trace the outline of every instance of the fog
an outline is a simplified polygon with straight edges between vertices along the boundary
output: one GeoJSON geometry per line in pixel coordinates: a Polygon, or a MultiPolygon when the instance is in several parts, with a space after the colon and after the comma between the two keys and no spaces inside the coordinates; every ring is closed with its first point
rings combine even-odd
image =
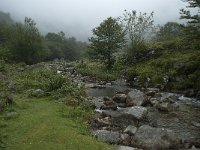
{"type": "Polygon", "coordinates": [[[64,31],[67,36],[73,36],[80,40],[87,40],[88,37],[91,36],[91,32],[92,28],[96,27],[101,22],[105,19],[110,16],[117,17],[122,15],[125,9],[129,11],[134,10],[141,12],[145,12],[149,13],[154,10],[154,19],[157,24],[163,24],[169,21],[179,21],[179,10],[185,7],[186,3],[185,3],[180,0],[0,0],[0,10],[5,12],[9,12],[14,20],[23,21],[25,16],[30,17],[36,21],[39,28],[41,32],[45,33],[50,32],[55,32],[64,31]]]}

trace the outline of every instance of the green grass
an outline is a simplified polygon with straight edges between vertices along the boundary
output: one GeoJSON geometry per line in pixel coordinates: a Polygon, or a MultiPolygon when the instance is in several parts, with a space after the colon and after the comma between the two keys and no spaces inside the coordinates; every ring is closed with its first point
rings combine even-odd
{"type": "MultiPolygon", "coordinates": [[[[1,134],[3,128],[3,134],[6,134],[6,138],[4,138],[5,145],[7,150],[80,150],[110,150],[114,148],[98,141],[93,137],[88,134],[87,129],[86,123],[82,122],[81,118],[73,118],[68,115],[69,110],[73,111],[73,108],[51,100],[45,99],[27,98],[19,97],[19,96],[15,98],[16,104],[13,109],[20,115],[16,118],[2,121],[7,125],[1,128],[1,134]]],[[[1,121],[3,120],[1,114],[1,121]]]]}

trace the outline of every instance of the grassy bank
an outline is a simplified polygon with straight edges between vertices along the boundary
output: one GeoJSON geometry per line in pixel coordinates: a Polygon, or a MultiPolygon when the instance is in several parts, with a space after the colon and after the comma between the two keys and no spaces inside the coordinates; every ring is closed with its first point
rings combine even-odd
{"type": "Polygon", "coordinates": [[[63,150],[61,149],[75,150],[79,149],[86,150],[111,150],[112,148],[98,141],[89,135],[86,122],[83,122],[83,114],[77,116],[77,111],[76,109],[48,99],[49,98],[25,98],[19,96],[15,97],[16,104],[11,108],[19,114],[17,117],[11,119],[2,117],[5,115],[1,115],[1,119],[4,120],[5,127],[1,127],[1,132],[5,135],[4,142],[6,149],[11,150],[41,150],[56,150],[54,149],[63,150]]]}
{"type": "Polygon", "coordinates": [[[79,86],[71,81],[67,78],[57,74],[55,70],[50,70],[42,66],[35,66],[25,67],[21,65],[13,66],[6,64],[5,63],[1,70],[0,78],[1,80],[0,108],[2,108],[0,114],[0,149],[16,150],[38,150],[53,149],[65,150],[63,149],[75,150],[80,149],[91,150],[95,149],[100,150],[108,150],[112,149],[110,146],[98,141],[90,135],[87,122],[92,113],[92,109],[86,98],[86,91],[84,86],[79,86]],[[8,97],[12,98],[12,103],[8,103],[8,97]],[[34,91],[40,91],[38,93],[34,91]]]}

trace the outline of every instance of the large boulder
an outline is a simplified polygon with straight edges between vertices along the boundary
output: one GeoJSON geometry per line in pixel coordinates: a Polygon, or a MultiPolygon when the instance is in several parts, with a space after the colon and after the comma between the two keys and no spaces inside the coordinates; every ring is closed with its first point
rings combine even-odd
{"type": "Polygon", "coordinates": [[[98,138],[100,140],[104,142],[105,142],[112,144],[117,144],[121,142],[121,136],[119,132],[108,131],[106,130],[98,130],[93,132],[94,136],[98,138]]]}
{"type": "Polygon", "coordinates": [[[147,99],[146,95],[142,92],[138,90],[133,90],[129,92],[127,96],[127,105],[132,106],[134,105],[139,106],[143,105],[146,101],[147,99]]]}
{"type": "Polygon", "coordinates": [[[147,125],[142,125],[137,131],[135,135],[134,140],[133,142],[135,146],[150,150],[154,149],[158,150],[167,149],[177,149],[180,144],[180,140],[181,141],[179,138],[173,131],[164,129],[165,128],[154,128],[147,125]]]}
{"type": "Polygon", "coordinates": [[[137,120],[141,120],[145,117],[147,113],[147,109],[145,107],[139,106],[134,106],[132,107],[127,109],[126,114],[130,115],[137,119],[137,120]]]}

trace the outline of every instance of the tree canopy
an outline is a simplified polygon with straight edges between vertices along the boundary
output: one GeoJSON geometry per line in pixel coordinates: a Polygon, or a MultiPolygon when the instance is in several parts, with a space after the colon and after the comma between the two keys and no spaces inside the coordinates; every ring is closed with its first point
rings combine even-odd
{"type": "Polygon", "coordinates": [[[89,39],[90,43],[90,47],[98,59],[102,60],[107,66],[107,68],[111,68],[113,62],[112,55],[112,54],[118,50],[118,49],[123,47],[125,43],[125,33],[122,27],[115,18],[109,17],[101,23],[99,27],[92,29],[93,35],[94,36],[89,39]]]}

